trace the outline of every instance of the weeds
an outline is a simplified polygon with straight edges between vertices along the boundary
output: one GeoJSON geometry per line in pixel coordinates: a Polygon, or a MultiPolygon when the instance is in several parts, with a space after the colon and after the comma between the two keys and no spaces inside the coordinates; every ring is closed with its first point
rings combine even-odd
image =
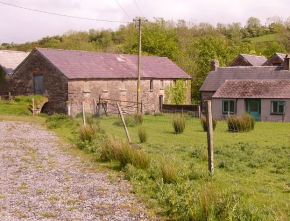
{"type": "Polygon", "coordinates": [[[137,168],[143,169],[147,169],[148,168],[150,163],[150,159],[147,154],[143,151],[141,150],[137,150],[133,148],[126,142],[125,142],[111,138],[105,142],[103,143],[106,145],[102,145],[99,151],[100,151],[100,159],[104,161],[115,160],[119,162],[120,164],[120,168],[124,168],[127,164],[130,164],[137,168]]]}
{"type": "Polygon", "coordinates": [[[179,134],[183,133],[183,132],[185,128],[185,119],[179,115],[178,115],[173,118],[173,122],[172,122],[175,133],[179,134]]]}
{"type": "Polygon", "coordinates": [[[138,134],[140,142],[141,143],[143,143],[147,141],[148,137],[148,135],[145,128],[143,127],[139,127],[138,130],[138,134]]]}
{"type": "MultiPolygon", "coordinates": [[[[127,127],[134,127],[142,124],[143,120],[143,115],[141,114],[136,114],[138,113],[134,114],[130,116],[124,116],[124,119],[127,127]]],[[[118,120],[114,122],[114,125],[119,126],[123,126],[123,122],[122,122],[121,118],[118,118],[118,120]]]]}
{"type": "Polygon", "coordinates": [[[54,129],[64,127],[73,127],[74,125],[74,123],[72,119],[68,116],[64,114],[56,114],[49,116],[46,120],[47,128],[50,129],[54,129]]]}
{"type": "MultiPolygon", "coordinates": [[[[204,131],[207,131],[207,120],[205,115],[201,115],[200,122],[201,120],[201,124],[204,131]]],[[[213,130],[215,130],[217,123],[217,119],[213,117],[212,118],[212,122],[213,130]]]]}
{"type": "Polygon", "coordinates": [[[245,131],[249,131],[254,129],[255,121],[254,119],[249,113],[245,112],[240,116],[232,115],[234,116],[229,116],[227,120],[228,124],[228,130],[234,132],[245,131]]]}

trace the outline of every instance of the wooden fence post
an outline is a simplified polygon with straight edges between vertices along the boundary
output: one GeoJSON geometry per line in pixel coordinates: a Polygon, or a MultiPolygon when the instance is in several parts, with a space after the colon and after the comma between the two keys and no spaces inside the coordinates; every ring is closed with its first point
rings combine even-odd
{"type": "Polygon", "coordinates": [[[198,117],[200,120],[201,116],[201,108],[199,104],[198,106],[198,117]]]}
{"type": "Polygon", "coordinates": [[[32,112],[34,116],[35,105],[34,98],[32,98],[32,112]]]}
{"type": "Polygon", "coordinates": [[[93,98],[94,108],[93,114],[96,114],[96,107],[97,107],[95,98],[93,98]]]}
{"type": "Polygon", "coordinates": [[[214,159],[213,142],[213,131],[212,116],[211,105],[211,101],[209,100],[206,101],[207,105],[206,115],[207,125],[207,132],[208,150],[208,168],[209,172],[213,174],[214,172],[214,159]]]}
{"type": "Polygon", "coordinates": [[[86,120],[85,111],[84,102],[82,102],[82,109],[83,119],[83,123],[85,127],[86,125],[86,120]]]}
{"type": "Polygon", "coordinates": [[[126,134],[128,139],[129,143],[131,143],[131,141],[128,130],[127,129],[125,121],[123,116],[122,111],[120,107],[119,103],[117,103],[118,110],[122,120],[126,134]]]}

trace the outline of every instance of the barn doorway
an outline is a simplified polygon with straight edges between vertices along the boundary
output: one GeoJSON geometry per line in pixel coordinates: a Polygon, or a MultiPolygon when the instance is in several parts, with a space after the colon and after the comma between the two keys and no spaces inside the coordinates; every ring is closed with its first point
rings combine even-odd
{"type": "Polygon", "coordinates": [[[43,76],[42,74],[40,75],[33,75],[34,90],[34,94],[42,94],[44,93],[43,80],[43,76]]]}

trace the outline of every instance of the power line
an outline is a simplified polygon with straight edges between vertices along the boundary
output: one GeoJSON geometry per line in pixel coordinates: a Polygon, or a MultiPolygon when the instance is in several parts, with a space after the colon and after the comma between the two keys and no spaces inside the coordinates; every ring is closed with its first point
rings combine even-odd
{"type": "Polygon", "coordinates": [[[4,35],[0,35],[1,36],[7,38],[15,39],[16,40],[25,41],[25,40],[17,38],[16,38],[9,36],[4,35]]]}
{"type": "Polygon", "coordinates": [[[131,19],[132,19],[121,6],[118,1],[119,0],[116,0],[116,1],[119,6],[127,16],[131,19]]]}
{"type": "Polygon", "coordinates": [[[14,7],[36,12],[43,13],[47,14],[60,16],[65,17],[73,18],[77,19],[90,20],[106,22],[110,22],[123,23],[128,23],[130,22],[114,21],[110,20],[106,20],[90,18],[80,17],[68,15],[61,14],[49,12],[33,9],[23,7],[15,5],[2,2],[0,2],[0,4],[6,5],[14,7]]]}
{"type": "Polygon", "coordinates": [[[135,0],[134,0],[135,4],[137,7],[142,16],[145,17],[141,11],[135,0]]]}

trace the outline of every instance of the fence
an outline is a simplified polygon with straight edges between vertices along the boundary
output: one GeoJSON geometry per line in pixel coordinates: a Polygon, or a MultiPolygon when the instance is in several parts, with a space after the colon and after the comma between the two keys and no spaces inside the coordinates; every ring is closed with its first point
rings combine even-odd
{"type": "MultiPolygon", "coordinates": [[[[75,115],[79,113],[85,112],[99,115],[104,114],[112,114],[114,115],[119,114],[117,103],[120,105],[123,115],[131,115],[137,112],[137,107],[138,103],[137,102],[108,99],[99,98],[98,101],[96,99],[84,101],[82,102],[68,102],[67,105],[68,115],[75,115]]],[[[143,108],[143,107],[142,103],[139,103],[141,107],[141,113],[143,108]]]]}
{"type": "Polygon", "coordinates": [[[162,107],[161,111],[164,113],[181,113],[181,114],[185,113],[189,113],[189,112],[195,117],[196,117],[200,118],[201,113],[200,106],[198,105],[177,105],[163,104],[162,107]]]}
{"type": "Polygon", "coordinates": [[[0,100],[5,100],[9,101],[13,99],[13,97],[9,91],[9,94],[7,95],[0,95],[0,100]]]}

